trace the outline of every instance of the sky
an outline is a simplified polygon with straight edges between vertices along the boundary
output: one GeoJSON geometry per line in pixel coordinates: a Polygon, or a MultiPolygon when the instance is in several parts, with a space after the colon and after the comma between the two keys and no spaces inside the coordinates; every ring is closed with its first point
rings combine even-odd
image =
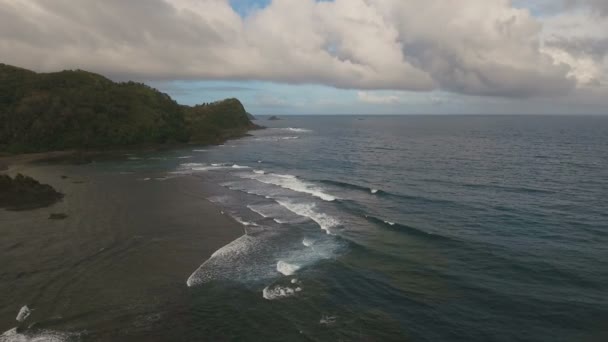
{"type": "Polygon", "coordinates": [[[191,105],[231,97],[238,97],[250,112],[259,114],[608,114],[608,0],[600,0],[192,0],[0,0],[0,62],[45,72],[67,69],[82,69],[100,73],[116,81],[133,80],[143,82],[169,94],[180,103],[191,105]]]}

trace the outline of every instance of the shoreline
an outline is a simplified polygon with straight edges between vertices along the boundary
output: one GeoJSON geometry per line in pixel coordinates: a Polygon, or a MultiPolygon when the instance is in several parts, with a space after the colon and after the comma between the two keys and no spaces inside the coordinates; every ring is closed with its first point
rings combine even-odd
{"type": "Polygon", "coordinates": [[[228,215],[224,215],[219,207],[207,199],[213,193],[215,185],[190,175],[159,181],[141,181],[142,174],[125,174],[100,172],[98,168],[85,165],[35,163],[47,157],[62,157],[73,152],[61,152],[15,156],[9,168],[10,172],[19,171],[55,188],[66,195],[63,200],[48,207],[21,212],[0,211],[0,224],[3,228],[3,240],[0,247],[5,249],[6,267],[3,271],[5,281],[0,283],[0,292],[5,294],[0,300],[0,333],[16,327],[15,316],[23,304],[35,309],[24,326],[34,323],[46,329],[61,331],[73,331],[90,329],[103,331],[103,326],[108,324],[129,326],[129,322],[113,322],[112,311],[155,298],[162,298],[149,307],[141,308],[147,312],[180,310],[190,299],[191,291],[186,284],[188,277],[216,251],[244,234],[244,227],[228,215]],[[48,220],[49,215],[56,212],[67,213],[67,219],[58,221],[48,220]],[[53,318],[59,315],[65,317],[84,317],[64,323],[53,318]],[[19,287],[11,286],[14,282],[20,283],[19,287]]]}
{"type": "Polygon", "coordinates": [[[91,162],[94,158],[103,159],[113,159],[128,153],[157,152],[176,150],[187,147],[203,147],[218,146],[232,140],[237,140],[252,136],[249,131],[265,129],[266,127],[257,125],[243,133],[234,135],[212,143],[193,142],[183,143],[159,144],[149,144],[92,149],[74,149],[64,150],[13,154],[5,152],[0,152],[0,172],[8,172],[12,167],[35,163],[57,163],[66,162],[66,164],[83,164],[91,162]]]}

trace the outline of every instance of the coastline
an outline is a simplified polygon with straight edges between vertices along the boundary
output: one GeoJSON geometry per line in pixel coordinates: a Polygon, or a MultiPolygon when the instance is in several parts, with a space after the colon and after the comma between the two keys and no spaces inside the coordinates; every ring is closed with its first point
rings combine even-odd
{"type": "MultiPolygon", "coordinates": [[[[93,149],[85,150],[75,149],[56,151],[10,154],[11,153],[0,152],[0,172],[7,172],[12,169],[34,163],[51,163],[84,164],[89,163],[95,160],[99,160],[124,159],[125,154],[138,153],[149,153],[176,150],[187,147],[202,147],[217,146],[231,140],[236,140],[251,136],[248,132],[233,136],[214,143],[196,143],[152,144],[125,146],[103,149],[93,149]]],[[[265,129],[262,126],[258,126],[252,130],[265,129]]]]}
{"type": "MultiPolygon", "coordinates": [[[[7,251],[0,290],[4,295],[0,300],[0,333],[16,327],[15,316],[23,304],[35,309],[26,323],[57,331],[77,331],[107,324],[116,325],[116,311],[120,312],[122,307],[153,301],[143,309],[146,313],[178,310],[189,301],[190,291],[186,285],[186,278],[217,250],[244,234],[243,226],[229,216],[223,214],[218,207],[207,199],[216,185],[206,183],[197,177],[185,176],[158,181],[141,181],[142,174],[124,174],[103,172],[92,166],[55,163],[37,163],[43,160],[69,157],[73,151],[10,156],[7,173],[21,172],[51,186],[66,195],[63,200],[49,207],[23,212],[0,211],[0,225],[4,228],[0,249],[7,251]],[[58,221],[48,220],[49,215],[57,212],[68,214],[67,219],[58,221]],[[72,318],[68,328],[60,317],[77,317],[84,314],[81,322],[72,318]]],[[[126,329],[133,322],[122,322],[126,329]]],[[[159,172],[145,175],[161,177],[159,172]]]]}

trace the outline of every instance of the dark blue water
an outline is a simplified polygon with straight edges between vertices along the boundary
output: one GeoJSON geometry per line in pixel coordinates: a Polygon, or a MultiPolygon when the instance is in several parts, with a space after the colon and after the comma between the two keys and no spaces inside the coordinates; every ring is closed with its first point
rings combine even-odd
{"type": "Polygon", "coordinates": [[[220,185],[226,190],[211,199],[246,225],[247,236],[214,257],[193,274],[189,283],[195,291],[237,298],[251,310],[238,320],[236,338],[259,336],[311,340],[516,341],[607,341],[608,335],[608,118],[598,117],[443,116],[437,117],[289,117],[281,121],[260,121],[270,129],[254,132],[254,136],[195,153],[174,174],[194,174],[220,185]],[[229,290],[217,284],[237,283],[229,290]],[[267,297],[261,304],[250,297],[267,297]]]}

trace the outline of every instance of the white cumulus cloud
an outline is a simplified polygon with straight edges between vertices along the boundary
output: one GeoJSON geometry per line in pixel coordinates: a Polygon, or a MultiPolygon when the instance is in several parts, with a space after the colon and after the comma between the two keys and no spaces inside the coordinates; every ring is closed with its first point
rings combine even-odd
{"type": "MultiPolygon", "coordinates": [[[[529,97],[567,94],[582,84],[589,84],[606,73],[605,57],[575,54],[556,32],[571,19],[555,16],[552,21],[533,17],[527,9],[515,8],[510,0],[340,0],[319,2],[312,0],[274,0],[265,8],[253,10],[244,18],[238,15],[226,0],[24,0],[0,0],[0,61],[42,71],[81,68],[99,72],[114,78],[132,78],[140,80],[261,80],[295,84],[310,83],[360,90],[359,101],[395,104],[399,97],[370,94],[370,90],[422,91],[441,90],[464,94],[509,97],[529,97]]],[[[601,10],[604,3],[588,0],[587,5],[601,10]]]]}

